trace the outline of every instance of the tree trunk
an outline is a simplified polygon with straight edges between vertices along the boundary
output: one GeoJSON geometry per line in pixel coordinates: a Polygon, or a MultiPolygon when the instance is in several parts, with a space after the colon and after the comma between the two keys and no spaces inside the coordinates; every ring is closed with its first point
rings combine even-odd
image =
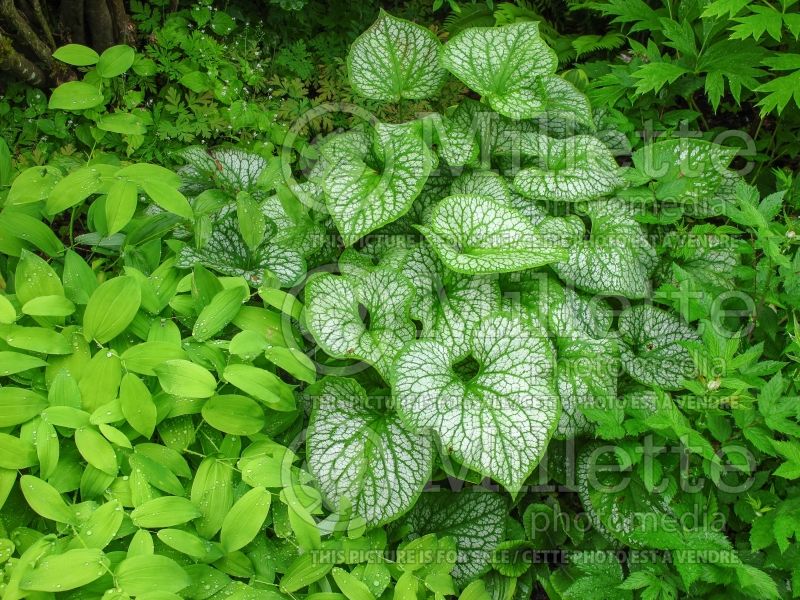
{"type": "Polygon", "coordinates": [[[46,80],[46,76],[42,70],[24,56],[14,50],[11,39],[0,34],[0,70],[9,72],[24,81],[34,86],[39,87],[43,86],[46,80]]]}
{"type": "Polygon", "coordinates": [[[114,44],[114,26],[109,8],[105,0],[86,0],[85,9],[86,20],[91,37],[91,45],[96,51],[101,52],[114,44]]]}

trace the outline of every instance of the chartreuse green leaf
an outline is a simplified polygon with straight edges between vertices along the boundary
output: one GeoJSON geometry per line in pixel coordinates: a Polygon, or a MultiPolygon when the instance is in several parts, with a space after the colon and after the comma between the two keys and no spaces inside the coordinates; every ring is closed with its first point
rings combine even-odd
{"type": "Polygon", "coordinates": [[[118,467],[116,453],[112,445],[98,431],[91,427],[79,427],[74,434],[75,444],[82,457],[92,466],[103,472],[113,476],[117,475],[118,467]]]}
{"type": "Polygon", "coordinates": [[[346,275],[338,276],[327,273],[316,274],[309,278],[306,287],[306,320],[309,330],[322,349],[333,357],[360,359],[372,365],[383,375],[387,377],[395,356],[402,345],[415,337],[416,329],[409,315],[409,311],[414,292],[410,283],[404,276],[388,270],[376,270],[360,280],[346,275]]]}
{"type": "Polygon", "coordinates": [[[62,177],[61,172],[55,167],[46,165],[28,168],[19,174],[12,183],[5,201],[5,206],[9,206],[40,202],[47,199],[50,193],[62,177]]]}
{"type": "Polygon", "coordinates": [[[58,48],[51,56],[55,59],[74,66],[88,66],[96,64],[100,56],[92,48],[79,44],[67,44],[58,48]]]}
{"type": "Polygon", "coordinates": [[[139,286],[133,278],[128,276],[120,276],[110,279],[102,284],[94,291],[89,299],[84,316],[84,335],[88,341],[93,339],[102,344],[106,343],[126,330],[133,320],[141,305],[141,291],[139,286]]]}
{"type": "Polygon", "coordinates": [[[161,341],[146,341],[129,348],[122,353],[120,358],[125,369],[134,373],[152,376],[156,375],[155,368],[164,363],[171,360],[185,360],[189,357],[180,346],[169,342],[161,341]]]}
{"type": "Polygon", "coordinates": [[[265,421],[264,412],[260,405],[254,400],[245,396],[231,394],[215,396],[206,401],[202,409],[202,414],[205,421],[214,428],[225,433],[246,436],[256,434],[264,427],[265,421]]]}
{"type": "Polygon", "coordinates": [[[371,592],[367,585],[351,574],[344,570],[338,567],[334,567],[331,573],[337,586],[344,594],[348,600],[374,600],[375,596],[371,592]]]}
{"type": "MultiPolygon", "coordinates": [[[[38,415],[49,405],[46,397],[32,390],[10,386],[0,387],[0,427],[10,427],[24,423],[38,415]]],[[[9,359],[7,355],[17,353],[0,352],[0,365],[5,365],[9,359]]],[[[42,364],[24,365],[29,368],[41,366],[46,363],[39,361],[42,364]]],[[[17,355],[38,361],[37,358],[26,355],[21,354],[17,355]]],[[[0,374],[6,375],[4,366],[0,366],[0,374]]]]}
{"type": "Polygon", "coordinates": [[[105,78],[110,78],[115,77],[124,73],[132,66],[135,59],[135,51],[132,47],[125,45],[116,45],[108,48],[101,54],[96,64],[96,69],[98,74],[105,78]]]}
{"type": "Polygon", "coordinates": [[[17,317],[17,312],[13,305],[5,295],[0,295],[0,324],[10,324],[15,322],[17,317]]]}
{"type": "Polygon", "coordinates": [[[212,562],[222,558],[223,553],[219,545],[204,539],[192,533],[180,529],[170,528],[162,528],[157,533],[157,537],[166,545],[190,557],[203,562],[212,562]]]}
{"type": "Polygon", "coordinates": [[[362,518],[368,528],[394,520],[411,508],[431,474],[433,459],[432,441],[427,434],[419,435],[405,430],[395,411],[379,405],[387,398],[370,398],[356,380],[328,376],[310,391],[314,402],[307,437],[309,470],[316,478],[327,503],[335,510],[352,510],[351,516],[362,518]]]}
{"type": "Polygon", "coordinates": [[[22,313],[28,315],[36,317],[65,317],[70,315],[75,311],[75,307],[72,302],[62,295],[51,295],[49,296],[41,296],[31,299],[22,306],[22,313]]]}
{"type": "Polygon", "coordinates": [[[502,115],[517,119],[532,118],[544,113],[553,114],[566,114],[584,122],[590,122],[590,110],[587,98],[568,82],[554,75],[558,64],[555,52],[546,45],[539,33],[538,22],[526,21],[500,27],[473,27],[465,29],[449,40],[442,50],[442,65],[473,90],[481,95],[493,109],[502,115]]]}
{"type": "Polygon", "coordinates": [[[38,460],[35,446],[31,443],[18,437],[4,433],[0,433],[0,468],[14,470],[27,468],[37,464],[38,460]]]}
{"type": "Polygon", "coordinates": [[[119,398],[121,410],[126,420],[135,431],[147,438],[151,438],[157,422],[158,411],[148,387],[141,379],[132,373],[126,373],[122,378],[119,391],[119,398]]]}
{"type": "Polygon", "coordinates": [[[187,360],[174,359],[169,360],[153,369],[156,374],[163,389],[170,394],[192,398],[209,398],[215,393],[217,382],[214,376],[206,369],[187,360]]]}
{"type": "Polygon", "coordinates": [[[194,522],[199,535],[209,539],[215,535],[221,528],[227,514],[234,502],[233,491],[233,469],[231,463],[212,457],[207,457],[201,462],[196,471],[192,483],[190,498],[193,504],[199,508],[202,516],[194,522]]]}
{"type": "Polygon", "coordinates": [[[99,506],[82,525],[78,538],[75,542],[75,547],[104,548],[114,539],[122,524],[125,514],[122,505],[118,500],[114,499],[99,506]]]}
{"type": "Polygon", "coordinates": [[[174,561],[166,556],[158,554],[130,556],[121,561],[114,572],[118,587],[130,596],[142,596],[147,594],[166,593],[176,594],[193,583],[185,570],[174,561]]]}
{"type": "Polygon", "coordinates": [[[270,371],[249,365],[239,364],[230,364],[224,371],[223,378],[228,382],[261,402],[273,410],[289,412],[295,410],[295,401],[291,387],[270,371]]]}
{"type": "Polygon", "coordinates": [[[195,322],[192,332],[193,337],[199,341],[204,341],[215,335],[234,319],[248,295],[246,289],[238,286],[219,291],[202,310],[195,322]]]}
{"type": "Polygon", "coordinates": [[[62,523],[75,524],[76,518],[73,510],[66,503],[59,492],[51,485],[43,480],[32,475],[22,475],[20,479],[20,487],[25,499],[34,511],[45,518],[62,523]]]}
{"type": "Polygon", "coordinates": [[[306,553],[300,555],[291,563],[281,579],[280,584],[280,590],[285,593],[292,593],[308,586],[324,577],[330,572],[334,565],[333,561],[321,561],[316,559],[314,553],[306,553]]]}
{"type": "Polygon", "coordinates": [[[546,218],[537,229],[554,245],[565,249],[568,253],[568,259],[550,265],[563,280],[586,292],[605,295],[619,295],[631,298],[643,298],[649,293],[650,275],[657,263],[656,254],[640,225],[635,219],[635,209],[622,200],[595,200],[586,205],[585,213],[591,221],[590,239],[586,239],[587,228],[579,217],[572,215],[562,218],[556,217],[546,218]]]}
{"type": "Polygon", "coordinates": [[[348,71],[352,88],[362,95],[371,99],[394,102],[404,99],[422,99],[434,95],[444,83],[447,73],[439,64],[440,43],[431,31],[412,22],[397,18],[381,10],[377,20],[353,42],[347,57],[348,71]]]}
{"type": "Polygon", "coordinates": [[[200,509],[187,498],[172,496],[162,496],[148,501],[135,508],[131,513],[132,522],[139,527],[148,528],[156,528],[171,527],[186,523],[201,516],[200,509]]]}
{"type": "Polygon", "coordinates": [[[240,549],[254,540],[263,527],[270,509],[271,501],[271,495],[264,487],[255,487],[244,494],[240,499],[236,501],[228,512],[222,524],[220,535],[220,542],[225,551],[229,553],[240,549]]]}
{"type": "Polygon", "coordinates": [[[33,299],[45,296],[64,296],[64,289],[62,283],[53,268],[44,260],[35,254],[23,249],[15,273],[15,284],[17,300],[24,305],[33,299]]]}
{"type": "Polygon", "coordinates": [[[106,222],[109,236],[110,235],[119,231],[129,223],[135,212],[138,202],[138,193],[137,186],[134,182],[123,179],[117,179],[111,186],[106,196],[105,208],[106,222]]]}
{"type": "Polygon", "coordinates": [[[425,143],[418,123],[394,124],[379,123],[370,135],[360,131],[351,131],[332,137],[321,148],[324,167],[321,182],[327,207],[345,244],[349,246],[370,232],[397,219],[409,211],[414,200],[420,193],[435,163],[435,157],[425,143]]]}
{"type": "Polygon", "coordinates": [[[612,193],[624,184],[618,173],[618,165],[608,148],[597,138],[585,135],[576,136],[560,139],[535,133],[521,135],[521,153],[534,158],[533,164],[522,169],[514,176],[514,186],[522,195],[535,200],[550,200],[568,201],[589,200],[612,193]]]}
{"type": "Polygon", "coordinates": [[[441,539],[446,536],[451,537],[455,542],[457,551],[456,564],[452,572],[453,577],[460,586],[467,583],[488,569],[494,549],[503,540],[507,507],[505,499],[500,494],[477,491],[473,491],[424,493],[412,510],[400,523],[406,531],[420,535],[434,534],[441,539]]]}
{"type": "Polygon", "coordinates": [[[39,561],[35,568],[24,576],[20,583],[20,588],[31,591],[46,592],[63,592],[84,586],[94,581],[108,572],[110,562],[101,549],[93,548],[79,548],[48,556],[39,561]]]}
{"type": "Polygon", "coordinates": [[[553,245],[537,233],[531,222],[512,208],[488,196],[454,195],[444,199],[434,207],[427,225],[417,227],[425,236],[444,264],[453,271],[468,274],[483,274],[519,271],[538,267],[567,258],[566,251],[553,245]]]}
{"type": "Polygon", "coordinates": [[[397,358],[394,369],[393,396],[401,419],[412,431],[437,433],[446,451],[462,464],[496,480],[513,492],[519,489],[542,456],[557,423],[560,407],[554,384],[554,359],[552,347],[539,326],[525,323],[518,317],[497,315],[486,319],[475,329],[469,341],[469,353],[458,355],[445,343],[427,340],[410,342],[397,358]]]}
{"type": "Polygon", "coordinates": [[[103,96],[98,86],[80,81],[69,81],[60,85],[53,90],[48,105],[49,109],[81,110],[93,108],[103,103],[103,96]]]}
{"type": "Polygon", "coordinates": [[[279,367],[297,379],[309,383],[314,383],[316,379],[316,369],[313,361],[304,353],[296,348],[290,348],[279,346],[272,346],[265,349],[264,353],[267,360],[279,367]]]}
{"type": "Polygon", "coordinates": [[[627,309],[620,314],[618,322],[618,330],[620,334],[622,366],[637,382],[670,390],[682,388],[684,379],[693,379],[694,363],[688,349],[681,343],[699,340],[698,333],[674,314],[650,305],[637,305],[627,309]]]}

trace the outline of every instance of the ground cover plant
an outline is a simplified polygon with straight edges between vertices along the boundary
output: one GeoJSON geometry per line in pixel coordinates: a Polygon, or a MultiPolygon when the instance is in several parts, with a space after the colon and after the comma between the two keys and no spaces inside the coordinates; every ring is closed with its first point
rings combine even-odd
{"type": "MultiPolygon", "coordinates": [[[[797,25],[794,4],[597,2],[587,5],[513,3],[366,3],[360,10],[313,2],[269,2],[259,6],[133,2],[123,7],[132,24],[130,37],[102,45],[91,35],[48,51],[53,67],[21,43],[19,21],[0,31],[42,75],[37,81],[2,80],[0,159],[0,590],[3,598],[271,599],[792,598],[800,595],[797,549],[800,460],[797,311],[800,300],[796,167],[797,95],[791,84],[797,25]],[[755,119],[731,131],[740,112],[755,119]]],[[[40,30],[54,18],[47,3],[4,3],[0,19],[14,12],[40,30]]]]}

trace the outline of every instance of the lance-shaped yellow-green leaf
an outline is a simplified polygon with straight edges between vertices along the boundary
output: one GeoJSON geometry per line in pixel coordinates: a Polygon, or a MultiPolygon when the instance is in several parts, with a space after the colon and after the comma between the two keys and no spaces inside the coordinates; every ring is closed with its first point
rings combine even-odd
{"type": "Polygon", "coordinates": [[[338,567],[333,567],[332,574],[334,580],[339,588],[349,600],[375,600],[375,596],[370,591],[366,584],[361,581],[356,577],[344,570],[338,567]]]}
{"type": "Polygon", "coordinates": [[[75,307],[72,302],[62,295],[51,295],[49,296],[41,296],[31,299],[22,306],[22,313],[28,315],[36,317],[65,317],[70,315],[75,311],[75,307]]]}
{"type": "Polygon", "coordinates": [[[416,329],[410,318],[409,312],[414,293],[411,284],[404,276],[389,270],[378,270],[369,274],[361,280],[346,275],[338,276],[327,273],[316,274],[310,278],[306,286],[306,320],[308,327],[318,344],[330,355],[339,358],[352,358],[362,360],[374,366],[384,377],[388,377],[393,360],[402,345],[415,337],[416,329]]]}
{"type": "Polygon", "coordinates": [[[320,182],[324,191],[326,205],[346,245],[350,246],[365,235],[397,219],[409,211],[414,200],[420,193],[435,163],[435,156],[426,145],[417,123],[393,124],[378,123],[371,135],[356,130],[334,136],[321,147],[323,173],[320,182]]]}
{"type": "Polygon", "coordinates": [[[194,523],[199,534],[206,538],[211,538],[219,531],[222,526],[225,516],[233,504],[233,465],[228,462],[209,457],[203,460],[198,467],[192,483],[191,494],[191,500],[201,511],[201,518],[194,523]]]}
{"type": "Polygon", "coordinates": [[[210,302],[202,309],[194,325],[192,332],[193,337],[199,341],[205,341],[219,332],[235,318],[247,296],[247,288],[236,286],[221,291],[214,295],[210,302]]]}
{"type": "Polygon", "coordinates": [[[347,57],[348,71],[352,87],[359,93],[371,99],[394,102],[404,99],[421,99],[434,95],[443,84],[448,73],[439,65],[440,42],[431,31],[412,22],[392,16],[381,9],[377,20],[353,42],[347,57]]]}
{"type": "Polygon", "coordinates": [[[189,357],[180,345],[164,341],[146,341],[130,347],[120,355],[123,367],[128,371],[139,374],[152,376],[156,375],[155,368],[163,363],[172,360],[185,360],[189,357]]]}
{"type": "Polygon", "coordinates": [[[0,433],[0,468],[14,470],[27,468],[37,464],[38,460],[35,446],[29,442],[18,437],[4,433],[0,433]]]}
{"type": "Polygon", "coordinates": [[[431,431],[438,435],[446,451],[462,464],[496,480],[512,491],[517,491],[543,455],[558,420],[560,408],[554,381],[554,352],[540,325],[525,322],[518,316],[497,315],[484,320],[470,337],[467,355],[455,355],[452,348],[441,342],[420,340],[409,343],[396,360],[392,388],[397,410],[405,425],[413,431],[423,433],[431,431]]]}
{"type": "Polygon", "coordinates": [[[297,557],[290,565],[280,581],[280,590],[285,593],[292,593],[308,586],[324,577],[330,572],[334,565],[332,561],[322,561],[315,559],[313,553],[306,553],[297,557]]]}
{"type": "Polygon", "coordinates": [[[238,364],[232,364],[227,367],[223,374],[224,379],[236,387],[255,398],[274,410],[283,411],[292,411],[295,407],[295,403],[292,388],[273,373],[250,365],[238,364]]]}
{"type": "Polygon", "coordinates": [[[163,496],[144,503],[133,510],[130,515],[133,523],[139,527],[148,528],[156,528],[171,527],[186,523],[201,516],[200,509],[187,498],[172,496],[163,496]]]}
{"type": "Polygon", "coordinates": [[[206,369],[190,361],[177,359],[179,360],[169,360],[158,366],[154,370],[164,391],[172,395],[194,398],[206,398],[212,396],[216,389],[217,382],[213,375],[206,369]]]}
{"type": "Polygon", "coordinates": [[[156,425],[158,412],[149,390],[143,381],[132,373],[126,373],[121,380],[119,395],[120,404],[122,412],[131,427],[147,439],[151,437],[156,425]]]}
{"type": "Polygon", "coordinates": [[[369,398],[359,383],[348,378],[330,377],[322,380],[312,391],[313,407],[307,438],[309,469],[316,478],[327,502],[333,510],[352,511],[352,517],[362,518],[369,527],[392,521],[411,508],[431,475],[433,460],[432,441],[428,435],[411,433],[404,428],[395,412],[389,408],[380,409],[379,402],[386,402],[387,398],[369,398]]]}
{"type": "Polygon", "coordinates": [[[61,554],[54,554],[43,558],[34,569],[25,575],[20,582],[20,588],[24,590],[43,592],[62,592],[78,588],[87,585],[107,573],[110,562],[101,549],[93,548],[81,548],[67,551],[61,554]]]}
{"type": "Polygon", "coordinates": [[[229,510],[223,522],[220,534],[220,542],[225,551],[229,553],[241,549],[252,541],[261,530],[267,517],[271,503],[271,494],[262,487],[256,487],[244,494],[229,510]]]}
{"type": "MultiPolygon", "coordinates": [[[[24,423],[36,416],[48,405],[47,399],[42,395],[29,389],[8,386],[0,388],[0,427],[10,427],[24,423]]],[[[0,362],[4,359],[4,355],[13,353],[0,352],[0,362]]],[[[3,369],[0,365],[0,373],[3,373],[3,369]]],[[[19,355],[24,357],[28,355],[19,355]]]]}
{"type": "Polygon", "coordinates": [[[157,554],[130,556],[119,563],[115,570],[117,585],[126,593],[133,596],[141,596],[153,593],[177,593],[193,583],[186,572],[173,560],[165,556],[157,554]]]}
{"type": "Polygon", "coordinates": [[[558,64],[556,53],[541,39],[537,21],[526,21],[500,27],[476,27],[466,28],[448,41],[442,50],[442,65],[473,90],[481,95],[495,111],[503,115],[516,119],[532,118],[544,113],[557,115],[566,114],[584,122],[590,122],[589,100],[570,83],[554,74],[558,64]]]}
{"type": "Polygon", "coordinates": [[[95,339],[99,343],[104,344],[123,332],[133,320],[141,304],[141,290],[133,277],[121,276],[108,280],[102,284],[94,291],[89,299],[84,316],[84,334],[87,340],[95,339]]]}
{"type": "Polygon", "coordinates": [[[518,271],[534,268],[565,259],[567,255],[564,249],[555,246],[539,234],[531,222],[513,208],[488,196],[468,195],[453,195],[444,199],[435,206],[426,225],[417,227],[425,236],[443,263],[454,271],[467,274],[486,274],[518,271]]]}
{"type": "Polygon", "coordinates": [[[218,544],[213,543],[187,531],[170,528],[160,529],[157,533],[157,537],[168,546],[201,562],[212,562],[217,560],[224,555],[218,544]]]}
{"type": "Polygon", "coordinates": [[[76,446],[83,457],[89,464],[100,470],[113,476],[117,475],[118,467],[116,453],[113,447],[98,431],[91,427],[81,427],[75,431],[74,437],[76,446]]]}
{"type": "Polygon", "coordinates": [[[214,428],[227,434],[246,436],[253,435],[261,431],[265,424],[264,409],[254,400],[243,395],[226,394],[214,396],[206,401],[202,409],[202,414],[205,421],[214,428]]]}
{"type": "Polygon", "coordinates": [[[114,539],[122,524],[125,513],[122,506],[118,500],[112,500],[99,506],[82,525],[77,538],[73,543],[74,547],[104,548],[114,539]]]}
{"type": "Polygon", "coordinates": [[[33,510],[43,517],[62,523],[73,524],[77,522],[74,512],[66,503],[59,492],[50,484],[37,477],[30,475],[23,475],[20,480],[20,487],[26,500],[33,510]]]}
{"type": "Polygon", "coordinates": [[[623,182],[618,173],[619,168],[609,149],[597,138],[585,135],[576,136],[560,139],[536,133],[521,134],[521,151],[526,157],[526,166],[515,174],[514,186],[522,195],[535,200],[554,201],[568,201],[591,200],[611,193],[622,186],[623,182]]]}
{"type": "Polygon", "coordinates": [[[118,179],[112,183],[106,196],[105,209],[106,221],[109,235],[118,232],[129,223],[135,212],[138,201],[138,193],[137,186],[134,182],[124,179],[118,179]]]}

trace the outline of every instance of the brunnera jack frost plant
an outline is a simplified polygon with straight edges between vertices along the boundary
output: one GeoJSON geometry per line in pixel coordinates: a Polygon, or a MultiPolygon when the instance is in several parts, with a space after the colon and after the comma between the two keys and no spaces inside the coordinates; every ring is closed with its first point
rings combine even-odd
{"type": "MultiPolygon", "coordinates": [[[[647,303],[659,260],[647,228],[650,204],[670,199],[683,211],[698,216],[718,214],[735,187],[736,177],[713,145],[693,141],[688,153],[669,141],[653,145],[651,156],[637,155],[632,168],[620,169],[611,150],[596,133],[598,120],[581,91],[556,74],[557,60],[533,22],[465,30],[442,45],[429,30],[382,12],[375,24],[353,43],[347,62],[352,88],[369,99],[390,102],[433,97],[451,75],[481,97],[410,122],[369,124],[325,138],[307,183],[328,211],[346,247],[339,257],[337,273],[316,273],[307,281],[305,325],[332,365],[360,363],[365,367],[347,377],[328,376],[307,390],[314,403],[307,442],[309,467],[330,507],[372,528],[401,518],[410,523],[419,518],[418,496],[433,474],[447,463],[492,479],[514,495],[521,490],[552,440],[594,434],[597,425],[622,409],[622,388],[680,390],[693,365],[686,345],[699,337],[678,315],[647,303]],[[614,316],[609,297],[622,299],[623,312],[614,316]],[[684,161],[690,154],[697,172],[689,172],[684,161]]],[[[460,572],[478,575],[489,563],[478,559],[460,572]]],[[[485,493],[487,511],[505,510],[485,493]]]]}

